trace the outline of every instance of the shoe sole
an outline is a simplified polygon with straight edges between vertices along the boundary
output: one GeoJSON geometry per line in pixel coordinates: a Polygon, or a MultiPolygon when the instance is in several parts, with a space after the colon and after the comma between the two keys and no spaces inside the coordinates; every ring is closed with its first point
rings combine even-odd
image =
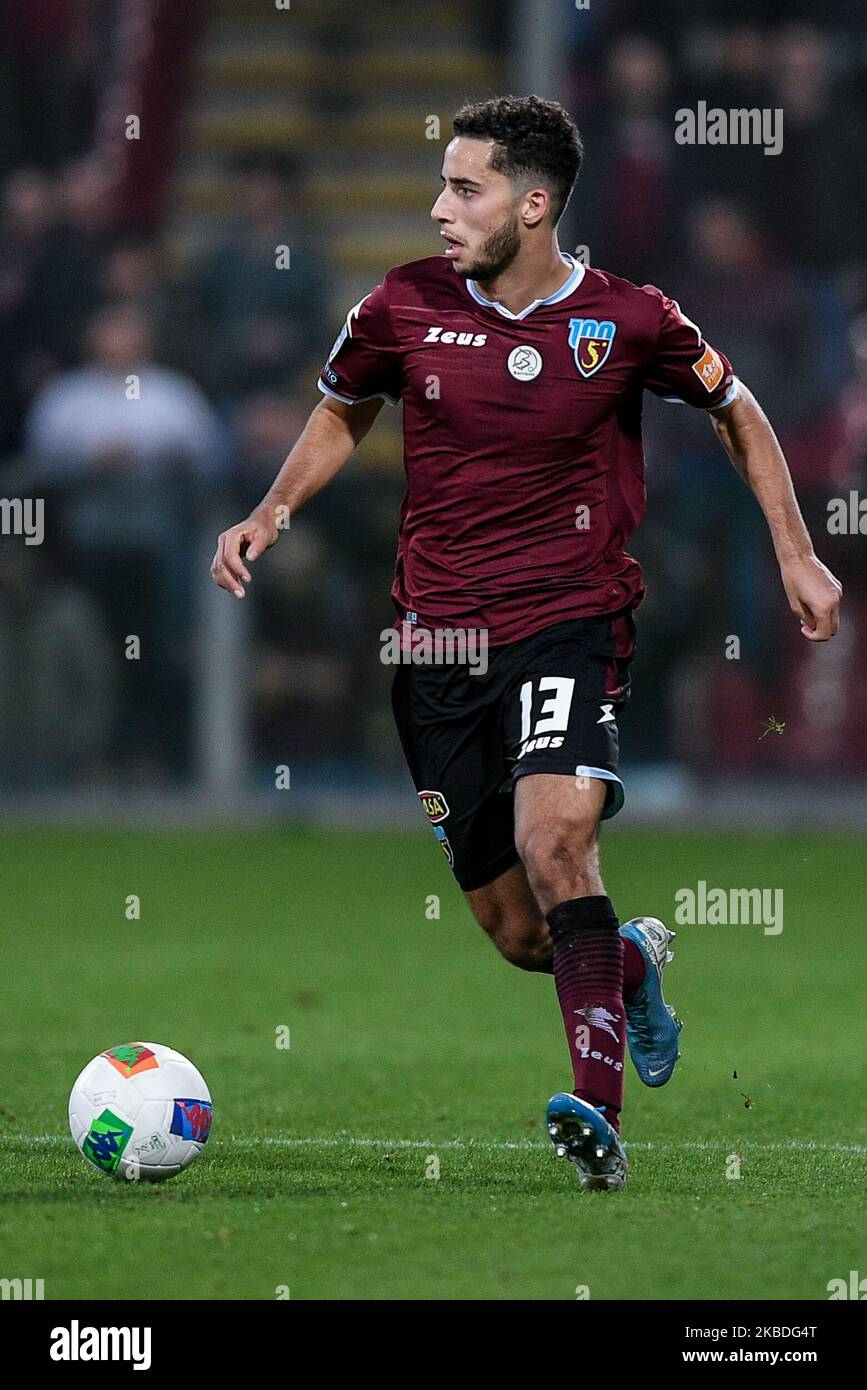
{"type": "Polygon", "coordinates": [[[625,1185],[628,1175],[628,1165],[624,1164],[621,1171],[613,1173],[591,1173],[581,1166],[591,1158],[591,1150],[597,1150],[592,1156],[597,1159],[604,1157],[606,1150],[597,1142],[593,1143],[596,1137],[592,1126],[572,1116],[548,1121],[547,1130],[554,1146],[556,1157],[567,1157],[577,1169],[581,1191],[610,1191],[621,1190],[625,1185]]]}

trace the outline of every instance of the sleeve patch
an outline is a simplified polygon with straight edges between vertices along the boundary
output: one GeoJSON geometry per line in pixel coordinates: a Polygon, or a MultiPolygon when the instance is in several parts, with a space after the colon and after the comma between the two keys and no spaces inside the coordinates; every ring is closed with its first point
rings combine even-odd
{"type": "Polygon", "coordinates": [[[707,346],[703,354],[691,367],[709,393],[713,392],[722,380],[724,371],[721,361],[713,348],[707,346]]]}

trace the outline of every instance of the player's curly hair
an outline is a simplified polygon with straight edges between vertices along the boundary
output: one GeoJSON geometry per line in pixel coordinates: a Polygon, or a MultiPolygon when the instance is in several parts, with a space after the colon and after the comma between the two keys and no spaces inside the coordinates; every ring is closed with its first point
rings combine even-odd
{"type": "Polygon", "coordinates": [[[454,135],[495,141],[489,167],[513,179],[537,180],[549,186],[552,197],[552,220],[556,226],[566,206],[583,162],[584,150],[580,134],[572,118],[560,103],[533,95],[526,97],[505,96],[462,106],[453,119],[454,135]]]}

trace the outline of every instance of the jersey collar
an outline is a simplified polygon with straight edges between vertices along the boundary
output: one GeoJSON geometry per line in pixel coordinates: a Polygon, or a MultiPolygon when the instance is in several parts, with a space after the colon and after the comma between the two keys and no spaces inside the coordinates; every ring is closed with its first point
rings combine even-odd
{"type": "Polygon", "coordinates": [[[573,293],[582,282],[585,272],[585,266],[568,253],[561,252],[562,259],[572,266],[572,272],[566,282],[550,296],[534,301],[518,314],[514,314],[497,301],[492,301],[481,294],[475,281],[469,278],[465,282],[468,292],[477,303],[484,307],[495,310],[505,318],[515,321],[523,319],[540,306],[558,303],[573,293]]]}

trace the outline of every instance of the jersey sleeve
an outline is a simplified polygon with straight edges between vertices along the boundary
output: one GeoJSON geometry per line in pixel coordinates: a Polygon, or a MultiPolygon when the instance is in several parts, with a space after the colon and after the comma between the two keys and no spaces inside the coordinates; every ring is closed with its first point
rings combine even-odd
{"type": "Polygon", "coordinates": [[[699,327],[683,313],[678,303],[650,285],[644,289],[659,298],[660,322],[655,347],[645,370],[643,383],[646,388],[666,400],[713,410],[730,404],[737,394],[738,384],[729,359],[705,340],[699,327]]]}
{"type": "Polygon", "coordinates": [[[395,406],[402,392],[402,366],[389,308],[387,282],[384,281],[350,309],[343,326],[320,373],[318,384],[320,390],[348,404],[353,404],[379,396],[395,406]]]}

